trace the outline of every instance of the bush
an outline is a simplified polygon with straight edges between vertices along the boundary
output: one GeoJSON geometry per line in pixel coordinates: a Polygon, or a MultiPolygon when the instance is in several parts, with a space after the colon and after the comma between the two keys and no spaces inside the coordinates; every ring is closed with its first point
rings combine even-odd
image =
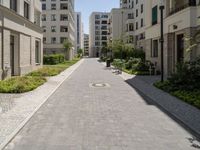
{"type": "Polygon", "coordinates": [[[200,57],[198,57],[195,61],[179,63],[177,66],[177,70],[176,73],[172,74],[172,76],[168,79],[172,87],[174,87],[174,90],[189,90],[191,91],[195,89],[199,89],[200,87],[200,57]]]}
{"type": "Polygon", "coordinates": [[[46,77],[53,76],[57,75],[62,72],[65,68],[61,67],[44,67],[40,69],[39,69],[28,74],[26,75],[29,76],[39,76],[46,77]]]}
{"type": "Polygon", "coordinates": [[[124,61],[119,59],[114,59],[113,62],[113,66],[114,66],[119,69],[122,69],[124,64],[124,61]]]}
{"type": "Polygon", "coordinates": [[[35,77],[26,76],[22,77],[14,77],[6,80],[0,81],[0,93],[22,93],[34,90],[35,89],[46,82],[46,79],[42,77],[35,77]]]}
{"type": "Polygon", "coordinates": [[[45,65],[55,65],[61,63],[63,63],[65,60],[64,55],[60,54],[54,54],[52,55],[44,55],[44,59],[43,60],[45,65]]]}

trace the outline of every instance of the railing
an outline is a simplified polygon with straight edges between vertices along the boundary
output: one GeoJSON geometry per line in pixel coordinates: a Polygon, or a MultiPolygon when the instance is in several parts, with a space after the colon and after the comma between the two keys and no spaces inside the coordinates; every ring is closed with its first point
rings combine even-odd
{"type": "Polygon", "coordinates": [[[189,7],[196,6],[197,6],[196,1],[191,1],[193,0],[190,1],[187,3],[178,7],[171,8],[169,12],[168,16],[170,16],[176,13],[185,9],[189,7]]]}

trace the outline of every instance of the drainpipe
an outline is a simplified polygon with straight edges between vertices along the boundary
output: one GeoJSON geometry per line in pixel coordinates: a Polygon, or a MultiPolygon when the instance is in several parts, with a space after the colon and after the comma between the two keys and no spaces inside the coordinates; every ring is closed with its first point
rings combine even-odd
{"type": "Polygon", "coordinates": [[[5,77],[4,76],[4,14],[1,10],[2,18],[2,24],[1,33],[2,39],[1,37],[2,47],[2,53],[1,55],[2,59],[2,63],[1,61],[2,65],[1,63],[2,73],[2,81],[5,77]]]}

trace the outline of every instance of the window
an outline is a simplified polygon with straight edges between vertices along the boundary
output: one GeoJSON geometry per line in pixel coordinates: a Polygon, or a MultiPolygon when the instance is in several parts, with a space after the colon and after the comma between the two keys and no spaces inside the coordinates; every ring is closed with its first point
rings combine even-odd
{"type": "Polygon", "coordinates": [[[46,10],[46,4],[42,4],[42,10],[46,10]]]}
{"type": "Polygon", "coordinates": [[[51,26],[51,32],[56,32],[56,26],[51,26]]]}
{"type": "Polygon", "coordinates": [[[138,22],[136,22],[136,31],[138,28],[138,22]]]}
{"type": "Polygon", "coordinates": [[[46,15],[44,13],[42,16],[42,21],[46,21],[46,15]]]}
{"type": "Polygon", "coordinates": [[[153,25],[157,24],[158,18],[158,10],[157,6],[156,6],[152,8],[152,25],[153,25]]]}
{"type": "Polygon", "coordinates": [[[43,43],[46,44],[46,37],[43,37],[43,43]]]}
{"type": "Polygon", "coordinates": [[[144,5],[142,3],[141,5],[141,14],[142,14],[144,9],[144,5]]]}
{"type": "Polygon", "coordinates": [[[10,9],[11,9],[17,12],[17,0],[10,0],[10,9]]]}
{"type": "Polygon", "coordinates": [[[41,56],[40,43],[39,41],[35,41],[35,62],[36,64],[40,64],[41,62],[41,56]]]}
{"type": "Polygon", "coordinates": [[[61,14],[60,16],[60,20],[63,21],[67,21],[68,19],[68,15],[66,14],[61,14]]]}
{"type": "Polygon", "coordinates": [[[56,21],[56,16],[57,15],[53,14],[51,16],[51,21],[56,21]]]}
{"type": "Polygon", "coordinates": [[[145,26],[144,25],[144,22],[142,18],[141,20],[141,27],[145,26]]]}
{"type": "Polygon", "coordinates": [[[24,17],[28,19],[29,19],[29,4],[26,2],[24,2],[24,17]]]}
{"type": "Polygon", "coordinates": [[[46,26],[41,27],[43,28],[43,32],[46,32],[46,26]]]}
{"type": "Polygon", "coordinates": [[[51,10],[56,10],[56,4],[51,4],[51,10]]]}
{"type": "Polygon", "coordinates": [[[66,26],[61,26],[60,28],[60,32],[68,32],[68,27],[66,26]]]}
{"type": "Polygon", "coordinates": [[[138,9],[136,9],[136,17],[138,17],[138,9]]]}
{"type": "Polygon", "coordinates": [[[65,37],[61,37],[60,39],[60,43],[62,44],[68,39],[65,37]]]}
{"type": "Polygon", "coordinates": [[[153,40],[152,45],[151,57],[158,57],[158,40],[153,40]]]}
{"type": "Polygon", "coordinates": [[[54,44],[56,43],[56,37],[52,37],[51,39],[51,43],[54,44]]]}
{"type": "Polygon", "coordinates": [[[63,10],[67,10],[68,8],[68,4],[66,3],[62,3],[64,4],[60,4],[60,9],[63,10]]]}

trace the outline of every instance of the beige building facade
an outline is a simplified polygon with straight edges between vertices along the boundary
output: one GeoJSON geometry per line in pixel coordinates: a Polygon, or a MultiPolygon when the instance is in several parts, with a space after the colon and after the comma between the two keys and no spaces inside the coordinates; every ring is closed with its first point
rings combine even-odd
{"type": "MultiPolygon", "coordinates": [[[[186,61],[195,59],[196,57],[200,55],[200,47],[198,46],[193,49],[189,52],[187,51],[188,43],[185,38],[193,36],[200,28],[199,18],[200,14],[200,4],[198,0],[165,0],[164,3],[165,8],[164,11],[164,74],[167,76],[173,73],[176,68],[176,64],[182,61],[186,61]]],[[[145,43],[146,59],[150,61],[155,64],[157,70],[160,70],[161,63],[160,42],[159,43],[160,35],[160,12],[159,8],[160,6],[160,2],[156,0],[148,0],[146,6],[146,41],[145,43]]]]}
{"type": "Polygon", "coordinates": [[[94,12],[90,15],[89,32],[89,37],[90,35],[89,42],[89,56],[92,57],[99,57],[101,54],[101,49],[102,47],[107,45],[108,41],[108,23],[109,13],[105,12],[94,12]]]}
{"type": "Polygon", "coordinates": [[[76,31],[75,22],[74,1],[75,0],[64,0],[60,1],[60,0],[55,1],[49,0],[41,0],[42,4],[42,25],[44,33],[44,40],[43,38],[44,44],[44,54],[51,54],[64,53],[63,41],[68,40],[73,44],[73,48],[69,50],[67,55],[68,59],[72,59],[74,56],[74,51],[76,46],[76,42],[75,29],[76,31]]]}
{"type": "Polygon", "coordinates": [[[111,11],[109,19],[110,27],[109,25],[110,33],[110,38],[108,38],[112,41],[113,40],[123,39],[124,42],[131,45],[136,48],[144,49],[145,43],[145,1],[143,0],[121,0],[120,3],[120,8],[113,8],[111,11]]]}
{"type": "Polygon", "coordinates": [[[8,77],[22,75],[27,73],[42,66],[43,50],[43,44],[42,40],[43,36],[42,31],[40,18],[41,12],[41,4],[39,0],[22,0],[18,1],[14,0],[4,1],[0,1],[0,47],[0,79],[4,79],[8,77]]]}

